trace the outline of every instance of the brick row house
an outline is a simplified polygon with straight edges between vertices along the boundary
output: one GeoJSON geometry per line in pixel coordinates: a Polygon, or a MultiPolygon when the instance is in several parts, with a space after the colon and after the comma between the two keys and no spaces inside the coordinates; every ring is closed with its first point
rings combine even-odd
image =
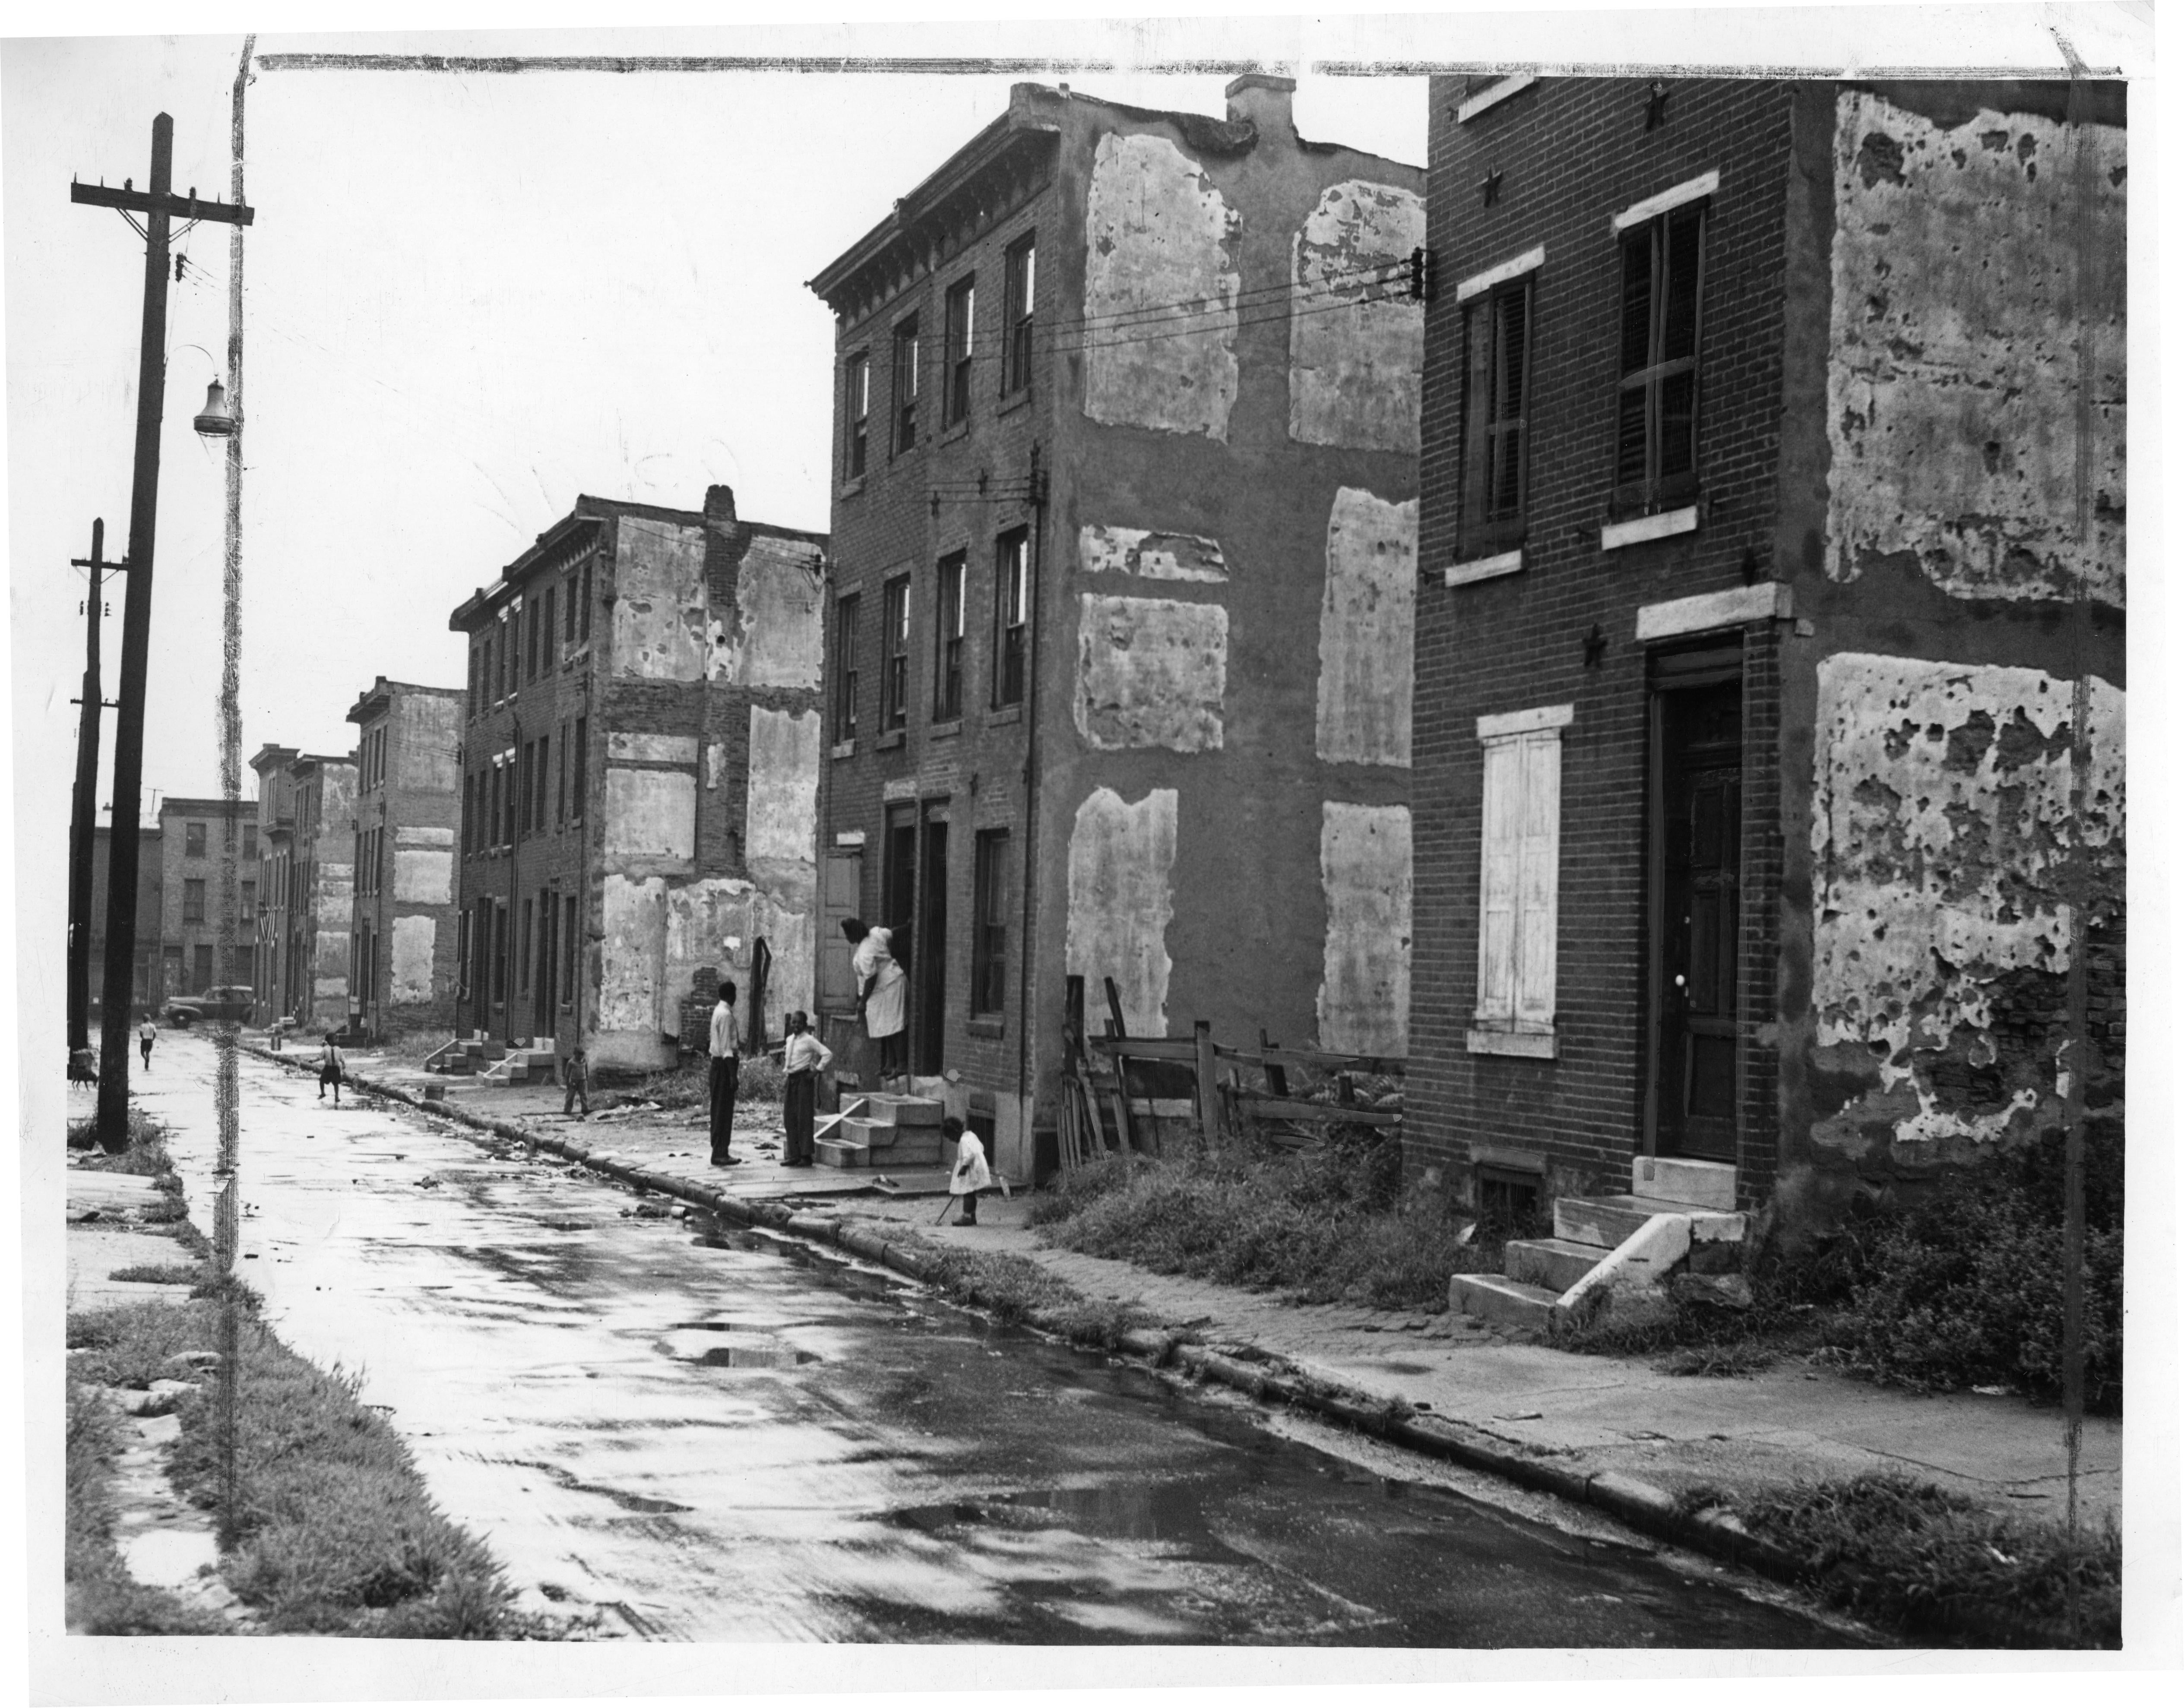
{"type": "Polygon", "coordinates": [[[409,1030],[454,1030],[458,978],[455,848],[460,819],[460,764],[465,691],[390,681],[381,676],[350,709],[347,718],[358,727],[350,959],[352,1031],[373,1042],[409,1030]]]}
{"type": "Polygon", "coordinates": [[[231,803],[218,798],[168,797],[159,805],[161,909],[157,938],[160,945],[157,1002],[222,986],[254,984],[253,946],[259,859],[257,809],[254,801],[231,803]],[[228,912],[231,958],[225,967],[218,962],[218,946],[223,908],[228,912]],[[223,901],[222,865],[231,856],[237,871],[235,892],[223,901]]]}
{"type": "Polygon", "coordinates": [[[1413,805],[1418,834],[1407,1164],[1484,1199],[1628,1188],[1665,1158],[1713,1166],[1721,1204],[1819,1225],[1884,1182],[1912,1182],[2060,1125],[2074,1093],[2099,1121],[2121,1118],[2125,139],[2120,85],[1516,77],[1433,80],[1428,223],[1439,283],[1425,329],[1413,805]],[[2074,957],[2089,982],[2096,1059],[2070,1084],[2066,993],[2074,957]]]}
{"type": "Polygon", "coordinates": [[[289,876],[293,861],[294,780],[289,768],[299,750],[267,743],[248,761],[257,779],[256,841],[259,853],[254,916],[252,1025],[265,1029],[291,1013],[289,977],[289,876]]]}
{"type": "Polygon", "coordinates": [[[309,1032],[346,1032],[350,1024],[350,950],[354,875],[354,826],[357,765],[354,755],[321,755],[267,743],[250,761],[259,779],[255,825],[259,846],[253,1023],[262,1026],[287,1018],[309,1032]]]}
{"type": "MultiPolygon", "coordinates": [[[[163,939],[164,899],[161,830],[140,826],[132,1003],[137,1009],[153,1011],[170,993],[161,989],[160,948],[163,939]]],[[[111,826],[101,824],[93,827],[89,963],[94,972],[89,988],[89,1014],[95,1018],[103,1012],[103,979],[96,971],[103,967],[111,826]]]]}
{"type": "Polygon", "coordinates": [[[1408,281],[1425,225],[1418,170],[1295,132],[1289,79],[1247,75],[1229,86],[1226,118],[1142,110],[1026,83],[1006,109],[811,282],[836,315],[836,420],[819,999],[836,1042],[857,1038],[843,916],[889,925],[909,976],[912,1075],[987,1135],[1002,1167],[1022,1176],[1053,1121],[1067,974],[1116,982],[1131,1032],[1160,1033],[1208,1019],[1221,1034],[1400,1052],[1408,1018],[1410,721],[1421,312],[1408,281]]]}
{"type": "Polygon", "coordinates": [[[723,973],[751,985],[755,962],[766,969],[762,1022],[777,1037],[781,1011],[810,1004],[816,899],[815,846],[824,536],[739,520],[728,487],[711,487],[701,513],[588,497],[450,616],[450,628],[465,637],[469,659],[461,724],[457,1025],[471,1035],[564,1051],[581,1042],[599,1067],[649,1070],[675,1062],[692,997],[723,973]]]}

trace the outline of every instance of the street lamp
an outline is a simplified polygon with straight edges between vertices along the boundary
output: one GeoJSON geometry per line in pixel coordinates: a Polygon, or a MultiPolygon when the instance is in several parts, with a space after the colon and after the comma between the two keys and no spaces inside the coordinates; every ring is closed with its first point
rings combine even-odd
{"type": "Polygon", "coordinates": [[[227,438],[235,433],[237,423],[227,403],[225,387],[220,379],[215,378],[209,384],[203,409],[193,419],[193,427],[200,436],[209,438],[227,438]]]}

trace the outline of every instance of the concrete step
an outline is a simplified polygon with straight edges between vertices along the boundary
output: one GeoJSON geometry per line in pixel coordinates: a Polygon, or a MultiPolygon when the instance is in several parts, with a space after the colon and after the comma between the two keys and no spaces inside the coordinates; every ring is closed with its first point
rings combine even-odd
{"type": "Polygon", "coordinates": [[[836,1138],[815,1139],[815,1160],[818,1166],[842,1169],[862,1169],[867,1166],[867,1150],[864,1146],[836,1138]]]}
{"type": "Polygon", "coordinates": [[[1560,1294],[1546,1288],[1499,1275],[1457,1274],[1450,1279],[1450,1310],[1466,1314],[1487,1322],[1542,1331],[1549,1326],[1552,1310],[1560,1294]]]}
{"type": "Polygon", "coordinates": [[[1744,1236],[1746,1219],[1742,1214],[1715,1211],[1685,1204],[1623,1193],[1588,1198],[1557,1198],[1554,1208],[1554,1234],[1557,1238],[1615,1248],[1654,1215],[1674,1214],[1689,1217],[1692,1242],[1740,1242],[1744,1236]]]}
{"type": "Polygon", "coordinates": [[[1634,1195],[1696,1205],[1725,1213],[1736,1209],[1736,1173],[1734,1165],[1680,1157],[1638,1157],[1632,1159],[1631,1190],[1634,1195]]]}
{"type": "Polygon", "coordinates": [[[1509,1241],[1505,1248],[1505,1271],[1511,1279],[1544,1288],[1559,1295],[1581,1279],[1609,1255],[1608,1248],[1560,1238],[1509,1241]]]}
{"type": "Polygon", "coordinates": [[[855,1113],[877,1126],[938,1129],[945,1115],[944,1104],[935,1099],[898,1093],[866,1093],[859,1096],[863,1107],[855,1113]]]}

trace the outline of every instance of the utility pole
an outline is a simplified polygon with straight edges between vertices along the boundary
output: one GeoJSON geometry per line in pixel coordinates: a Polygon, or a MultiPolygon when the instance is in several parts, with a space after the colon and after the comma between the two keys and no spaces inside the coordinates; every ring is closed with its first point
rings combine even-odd
{"type": "Polygon", "coordinates": [[[67,975],[67,1048],[71,1060],[88,1048],[88,1010],[97,793],[103,701],[101,638],[105,573],[126,567],[103,559],[103,519],[94,519],[90,558],[71,560],[73,567],[86,569],[86,659],[80,700],[79,743],[71,825],[67,975]]]}
{"type": "Polygon", "coordinates": [[[143,214],[146,251],[136,422],[127,561],[131,568],[125,604],[112,803],[102,1042],[97,1132],[103,1149],[117,1154],[127,1148],[128,1049],[132,1005],[144,712],[164,392],[170,222],[172,216],[248,225],[253,214],[248,207],[198,201],[193,188],[186,198],[171,194],[172,119],[163,112],[153,119],[148,192],[71,184],[72,202],[143,214]]]}

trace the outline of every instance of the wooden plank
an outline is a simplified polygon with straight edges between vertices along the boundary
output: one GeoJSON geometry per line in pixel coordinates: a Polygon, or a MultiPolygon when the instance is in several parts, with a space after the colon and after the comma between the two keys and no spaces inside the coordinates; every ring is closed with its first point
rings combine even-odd
{"type": "Polygon", "coordinates": [[[1312,1102],[1240,1089],[1234,1094],[1251,1113],[1263,1118],[1338,1122],[1382,1128],[1393,1128],[1401,1125],[1401,1112],[1312,1102]]]}
{"type": "Polygon", "coordinates": [[[1350,1055],[1329,1052],[1277,1047],[1255,1051],[1217,1046],[1217,1057],[1242,1065],[1268,1069],[1279,1066],[1312,1070],[1323,1072],[1344,1071],[1400,1077],[1405,1071],[1406,1058],[1350,1055]]]}
{"type": "MultiPolygon", "coordinates": [[[[1135,1126],[1130,1111],[1127,1067],[1128,1058],[1117,1054],[1112,1060],[1114,1082],[1110,1093],[1112,1105],[1115,1111],[1118,1137],[1126,1153],[1137,1149],[1135,1126]]],[[[1119,1036],[1121,1028],[1117,1021],[1111,1018],[1108,1023],[1110,1038],[1119,1036]]],[[[1112,1000],[1112,982],[1109,982],[1111,1004],[1112,1000]]]]}
{"type": "Polygon", "coordinates": [[[1170,1061],[1195,1065],[1197,1047],[1194,1039],[1108,1037],[1088,1039],[1090,1049],[1102,1056],[1124,1056],[1140,1060],[1170,1061]]]}
{"type": "Polygon", "coordinates": [[[1222,1115],[1214,1046],[1209,1022],[1201,1020],[1194,1023],[1194,1040],[1196,1060],[1198,1114],[1201,1143],[1210,1147],[1217,1144],[1223,1137],[1222,1115]]]}
{"type": "Polygon", "coordinates": [[[1277,1095],[1287,1095],[1289,1091],[1284,1067],[1273,1059],[1276,1048],[1262,1026],[1259,1033],[1261,1060],[1268,1089],[1277,1095]]]}

